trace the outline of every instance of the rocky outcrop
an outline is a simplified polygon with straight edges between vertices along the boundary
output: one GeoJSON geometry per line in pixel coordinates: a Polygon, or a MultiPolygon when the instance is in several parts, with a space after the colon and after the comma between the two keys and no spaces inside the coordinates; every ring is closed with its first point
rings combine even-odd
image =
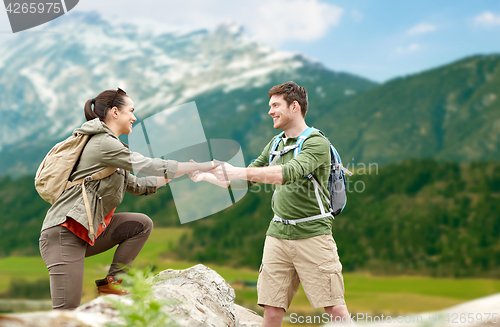
{"type": "MultiPolygon", "coordinates": [[[[218,273],[201,264],[184,270],[164,270],[154,277],[154,294],[156,299],[173,300],[161,308],[176,321],[179,326],[195,326],[220,327],[233,326],[256,327],[261,324],[262,318],[254,312],[234,304],[235,294],[233,289],[218,273]]],[[[0,316],[0,326],[11,327],[25,326],[54,327],[60,326],[71,327],[103,327],[109,322],[120,322],[118,313],[109,302],[110,297],[120,301],[131,301],[127,295],[123,297],[108,295],[91,301],[72,311],[37,312],[33,313],[0,316]]]]}

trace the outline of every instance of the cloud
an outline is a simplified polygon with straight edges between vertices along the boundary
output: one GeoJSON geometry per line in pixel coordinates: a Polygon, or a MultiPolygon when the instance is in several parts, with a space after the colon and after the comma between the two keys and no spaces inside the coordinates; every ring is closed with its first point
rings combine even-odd
{"type": "Polygon", "coordinates": [[[330,28],[339,24],[344,10],[337,6],[321,2],[317,0],[269,0],[253,2],[258,3],[256,12],[252,20],[246,22],[250,30],[258,39],[273,43],[278,43],[297,40],[304,41],[311,41],[319,39],[326,35],[330,28]]]}
{"type": "Polygon", "coordinates": [[[356,10],[352,10],[350,14],[351,14],[351,18],[356,22],[358,23],[362,21],[364,17],[364,15],[363,13],[356,10]]]}
{"type": "Polygon", "coordinates": [[[495,26],[500,25],[500,14],[495,14],[491,12],[487,11],[478,15],[473,18],[474,23],[478,25],[489,26],[495,26]]]}
{"type": "Polygon", "coordinates": [[[418,35],[427,33],[435,31],[437,29],[436,26],[433,25],[428,23],[419,23],[408,30],[407,33],[409,35],[418,35]]]}
{"type": "Polygon", "coordinates": [[[211,28],[223,23],[230,22],[243,25],[250,34],[258,39],[272,45],[277,45],[286,41],[312,41],[320,39],[326,35],[331,28],[338,25],[345,10],[337,5],[330,4],[322,0],[256,0],[252,1],[202,0],[167,0],[160,2],[153,0],[143,0],[139,3],[120,0],[87,0],[79,2],[78,9],[86,11],[96,10],[106,17],[114,15],[120,18],[133,19],[145,18],[158,21],[175,26],[194,28],[211,28]]]}
{"type": "Polygon", "coordinates": [[[420,45],[416,43],[413,43],[409,45],[404,47],[398,47],[395,51],[399,54],[406,54],[414,52],[420,49],[421,49],[421,47],[420,45]]]}

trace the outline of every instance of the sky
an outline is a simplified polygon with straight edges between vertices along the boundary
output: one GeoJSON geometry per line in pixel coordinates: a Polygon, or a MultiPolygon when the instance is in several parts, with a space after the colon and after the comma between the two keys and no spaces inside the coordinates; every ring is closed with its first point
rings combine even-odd
{"type": "MultiPolygon", "coordinates": [[[[231,22],[242,25],[246,33],[261,42],[280,50],[301,53],[333,70],[347,72],[365,77],[378,82],[383,82],[397,77],[416,73],[458,60],[470,55],[500,53],[500,0],[295,0],[165,0],[161,1],[145,0],[139,1],[123,0],[81,0],[73,11],[97,11],[106,18],[133,21],[147,21],[160,22],[174,27],[193,28],[213,28],[219,24],[231,22]]],[[[43,27],[12,34],[6,12],[0,9],[0,52],[6,41],[15,40],[16,34],[39,32],[43,27]]]]}

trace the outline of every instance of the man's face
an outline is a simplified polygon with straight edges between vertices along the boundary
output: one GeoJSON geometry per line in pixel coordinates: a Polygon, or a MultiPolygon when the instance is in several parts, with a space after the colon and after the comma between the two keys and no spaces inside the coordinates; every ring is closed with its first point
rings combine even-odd
{"type": "Polygon", "coordinates": [[[276,129],[280,129],[284,130],[292,124],[293,119],[291,109],[287,104],[282,95],[273,95],[270,99],[269,103],[270,109],[268,113],[273,118],[274,128],[276,129]]]}

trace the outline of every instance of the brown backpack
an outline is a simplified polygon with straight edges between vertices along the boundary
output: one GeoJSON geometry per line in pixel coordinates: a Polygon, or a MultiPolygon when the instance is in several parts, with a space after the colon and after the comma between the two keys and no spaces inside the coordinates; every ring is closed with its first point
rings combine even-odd
{"type": "Polygon", "coordinates": [[[46,201],[52,204],[60,197],[63,192],[77,184],[82,184],[82,193],[89,223],[90,238],[92,239],[94,235],[93,220],[85,187],[85,181],[99,180],[109,176],[116,171],[116,167],[108,167],[92,175],[73,182],[68,180],[86,144],[89,139],[89,135],[79,134],[74,134],[65,140],[55,145],[49,152],[39,166],[35,176],[35,187],[40,196],[46,201]]]}

